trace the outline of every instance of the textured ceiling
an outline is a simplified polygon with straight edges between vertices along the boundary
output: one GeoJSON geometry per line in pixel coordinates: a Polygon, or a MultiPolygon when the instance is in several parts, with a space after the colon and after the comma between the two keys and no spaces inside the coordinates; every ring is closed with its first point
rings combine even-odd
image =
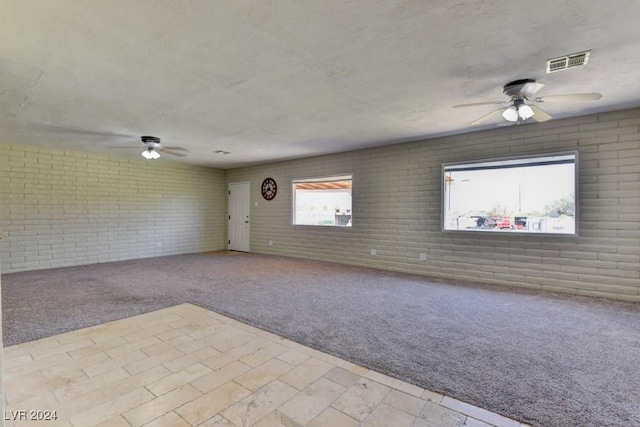
{"type": "MultiPolygon", "coordinates": [[[[122,156],[138,156],[143,147],[138,136],[148,134],[161,137],[165,145],[179,145],[191,151],[178,161],[224,168],[336,152],[475,130],[467,124],[496,107],[452,109],[455,104],[503,99],[502,86],[513,79],[534,78],[546,85],[537,95],[602,92],[605,96],[598,102],[544,104],[544,108],[556,118],[640,106],[640,2],[636,0],[604,2],[597,0],[484,1],[364,0],[284,1],[266,0],[202,1],[112,0],[2,0],[0,10],[0,142],[23,143],[122,156]],[[587,66],[552,74],[545,74],[546,59],[589,49],[593,51],[587,66]],[[231,154],[215,154],[218,149],[231,154]]],[[[491,123],[477,129],[497,126],[491,123]]]]}

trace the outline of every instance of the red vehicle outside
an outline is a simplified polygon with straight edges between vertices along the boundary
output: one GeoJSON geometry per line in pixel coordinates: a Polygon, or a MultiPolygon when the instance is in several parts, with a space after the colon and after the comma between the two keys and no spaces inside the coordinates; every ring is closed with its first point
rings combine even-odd
{"type": "Polygon", "coordinates": [[[509,229],[513,228],[513,225],[509,216],[503,216],[499,221],[498,219],[496,226],[500,229],[509,229]]]}

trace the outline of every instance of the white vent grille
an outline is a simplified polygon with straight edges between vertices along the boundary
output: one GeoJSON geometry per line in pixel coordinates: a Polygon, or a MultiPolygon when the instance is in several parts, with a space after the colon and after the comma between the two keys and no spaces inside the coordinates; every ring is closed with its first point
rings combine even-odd
{"type": "Polygon", "coordinates": [[[551,73],[565,70],[567,69],[586,65],[588,61],[591,51],[582,52],[560,57],[551,59],[547,61],[547,73],[551,73]]]}

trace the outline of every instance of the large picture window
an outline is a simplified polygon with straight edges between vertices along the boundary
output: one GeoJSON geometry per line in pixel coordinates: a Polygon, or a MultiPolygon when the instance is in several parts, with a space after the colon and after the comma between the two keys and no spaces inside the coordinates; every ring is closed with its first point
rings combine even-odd
{"type": "Polygon", "coordinates": [[[301,225],[332,226],[352,227],[352,175],[341,175],[317,178],[293,179],[293,225],[301,225]]]}
{"type": "Polygon", "coordinates": [[[577,234],[577,152],[483,161],[444,164],[442,170],[443,190],[442,210],[443,214],[442,221],[443,231],[451,230],[523,233],[577,234]]]}

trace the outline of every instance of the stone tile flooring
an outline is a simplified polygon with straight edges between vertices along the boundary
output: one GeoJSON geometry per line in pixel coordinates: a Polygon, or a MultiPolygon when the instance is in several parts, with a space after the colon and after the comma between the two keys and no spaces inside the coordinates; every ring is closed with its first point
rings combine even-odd
{"type": "Polygon", "coordinates": [[[10,426],[170,426],[327,426],[458,427],[524,427],[520,423],[455,399],[435,393],[312,349],[191,304],[182,305],[6,348],[4,353],[5,399],[5,425],[10,426]],[[12,420],[18,418],[47,417],[55,411],[56,420],[12,420]]]}

